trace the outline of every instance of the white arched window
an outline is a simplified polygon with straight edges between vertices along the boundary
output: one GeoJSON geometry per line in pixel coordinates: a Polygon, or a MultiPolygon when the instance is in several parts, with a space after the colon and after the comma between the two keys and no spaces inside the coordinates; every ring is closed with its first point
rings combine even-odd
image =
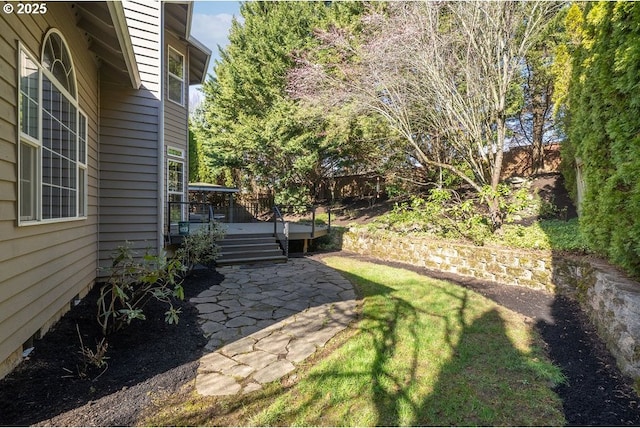
{"type": "Polygon", "coordinates": [[[63,86],[73,98],[76,98],[75,74],[72,60],[63,38],[61,34],[52,29],[47,35],[43,44],[42,53],[42,66],[52,74],[56,78],[57,82],[63,86]]]}
{"type": "Polygon", "coordinates": [[[56,30],[50,30],[44,37],[39,63],[20,43],[19,92],[20,149],[19,154],[19,224],[29,224],[46,221],[82,218],[86,216],[87,186],[87,118],[78,108],[75,72],[72,59],[64,37],[56,30]]]}

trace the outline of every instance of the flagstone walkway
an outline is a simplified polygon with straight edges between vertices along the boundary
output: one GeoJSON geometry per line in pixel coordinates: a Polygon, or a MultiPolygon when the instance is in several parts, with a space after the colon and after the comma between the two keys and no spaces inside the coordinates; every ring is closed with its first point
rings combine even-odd
{"type": "Polygon", "coordinates": [[[221,267],[217,270],[226,277],[221,284],[213,286],[191,300],[197,307],[202,328],[209,341],[206,348],[210,352],[201,358],[196,380],[196,389],[200,395],[214,396],[247,393],[258,390],[265,384],[281,378],[295,369],[298,364],[310,356],[346,327],[356,316],[356,296],[351,283],[334,270],[319,262],[308,258],[295,258],[281,264],[235,266],[221,267]]]}

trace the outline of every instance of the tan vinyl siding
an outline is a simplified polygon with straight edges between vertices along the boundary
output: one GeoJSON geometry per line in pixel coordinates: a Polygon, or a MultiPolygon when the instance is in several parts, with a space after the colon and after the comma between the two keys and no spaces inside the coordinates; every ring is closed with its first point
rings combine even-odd
{"type": "Polygon", "coordinates": [[[160,24],[160,3],[122,1],[143,86],[138,90],[111,83],[104,79],[101,88],[102,100],[101,109],[100,193],[100,266],[110,266],[113,251],[127,241],[132,243],[133,249],[141,253],[148,248],[157,250],[160,245],[158,241],[158,225],[160,221],[158,202],[158,188],[160,181],[158,176],[160,131],[159,126],[159,115],[161,110],[160,91],[160,24]]]}
{"type": "Polygon", "coordinates": [[[186,45],[171,34],[166,33],[165,53],[168,52],[169,46],[184,56],[184,83],[183,87],[184,105],[180,105],[174,102],[169,100],[166,94],[168,93],[167,65],[164,63],[163,72],[163,85],[165,97],[165,125],[164,129],[165,135],[165,146],[169,146],[182,149],[188,152],[188,79],[188,55],[186,45]]]}
{"type": "MultiPolygon", "coordinates": [[[[167,58],[169,47],[182,55],[184,59],[183,66],[183,106],[169,99],[168,92],[168,63],[166,59],[163,65],[163,90],[165,107],[164,112],[164,135],[165,153],[168,147],[182,150],[184,155],[182,159],[171,158],[183,162],[183,180],[184,192],[183,201],[187,201],[188,175],[189,162],[188,159],[188,104],[189,100],[188,95],[188,54],[186,45],[174,35],[167,31],[165,34],[165,44],[164,46],[165,58],[167,58]]],[[[167,175],[169,156],[165,157],[164,168],[165,173],[167,175]]],[[[165,180],[164,193],[168,196],[168,180],[165,180]]]]}
{"type": "Polygon", "coordinates": [[[46,15],[32,15],[0,14],[0,127],[0,377],[7,371],[2,362],[16,354],[24,342],[39,331],[43,332],[69,307],[69,303],[77,294],[82,294],[93,284],[97,267],[97,137],[98,71],[93,56],[89,51],[83,33],[74,26],[75,20],[70,3],[50,2],[46,15]],[[64,35],[73,59],[76,72],[79,108],[87,116],[88,132],[88,219],[38,224],[17,227],[17,157],[18,143],[17,120],[17,74],[18,40],[39,60],[41,53],[41,44],[46,31],[54,27],[64,35]]]}
{"type": "Polygon", "coordinates": [[[133,247],[138,250],[143,250],[148,247],[156,248],[158,214],[157,210],[158,164],[158,141],[159,135],[157,126],[149,126],[157,117],[159,106],[150,110],[154,115],[132,112],[128,113],[126,118],[118,118],[117,109],[120,104],[136,97],[137,91],[102,85],[102,93],[109,92],[111,96],[103,98],[101,125],[100,188],[100,251],[101,266],[109,266],[112,252],[127,240],[133,242],[133,247]],[[127,92],[124,97],[115,96],[119,92],[127,92]],[[147,210],[139,210],[140,206],[150,208],[147,210]],[[123,234],[124,231],[135,232],[135,236],[130,233],[123,234]]]}

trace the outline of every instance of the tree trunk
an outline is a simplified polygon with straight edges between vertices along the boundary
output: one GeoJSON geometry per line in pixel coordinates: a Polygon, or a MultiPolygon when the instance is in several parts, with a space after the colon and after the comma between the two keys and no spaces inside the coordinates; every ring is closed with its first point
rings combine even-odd
{"type": "MultiPolygon", "coordinates": [[[[491,180],[491,195],[488,203],[490,219],[492,223],[492,230],[495,231],[500,229],[503,223],[504,214],[502,212],[500,205],[500,196],[498,192],[498,187],[500,183],[502,169],[504,149],[504,144],[506,132],[506,120],[503,114],[500,114],[496,122],[497,127],[496,140],[496,151],[494,159],[494,163],[491,180]]],[[[502,102],[504,106],[504,99],[502,102]]]]}
{"type": "Polygon", "coordinates": [[[548,106],[546,104],[544,95],[538,91],[532,98],[532,171],[534,174],[538,174],[544,171],[544,136],[545,114],[548,106]]]}

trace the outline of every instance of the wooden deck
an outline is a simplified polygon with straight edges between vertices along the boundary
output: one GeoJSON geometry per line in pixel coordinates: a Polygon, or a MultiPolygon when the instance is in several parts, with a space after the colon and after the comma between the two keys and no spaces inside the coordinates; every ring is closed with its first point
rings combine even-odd
{"type": "MultiPolygon", "coordinates": [[[[226,229],[226,233],[229,235],[274,234],[274,224],[271,222],[254,222],[252,223],[223,223],[222,227],[226,229]]],[[[314,231],[312,226],[298,223],[288,223],[289,227],[289,239],[293,240],[314,239],[325,235],[329,232],[327,226],[316,226],[314,231]]],[[[277,223],[277,234],[283,234],[283,223],[277,223]]]]}
{"type": "MultiPolygon", "coordinates": [[[[251,223],[219,223],[227,235],[245,235],[270,234],[274,233],[274,222],[253,222],[251,223]]],[[[289,240],[303,240],[314,239],[328,234],[328,227],[325,225],[320,226],[316,225],[314,230],[311,225],[289,222],[289,240]]],[[[194,232],[203,227],[207,227],[208,223],[190,222],[189,227],[190,232],[194,232]]],[[[178,224],[171,224],[171,236],[179,235],[178,224]]],[[[283,234],[283,224],[279,222],[277,225],[277,234],[283,234]]]]}

